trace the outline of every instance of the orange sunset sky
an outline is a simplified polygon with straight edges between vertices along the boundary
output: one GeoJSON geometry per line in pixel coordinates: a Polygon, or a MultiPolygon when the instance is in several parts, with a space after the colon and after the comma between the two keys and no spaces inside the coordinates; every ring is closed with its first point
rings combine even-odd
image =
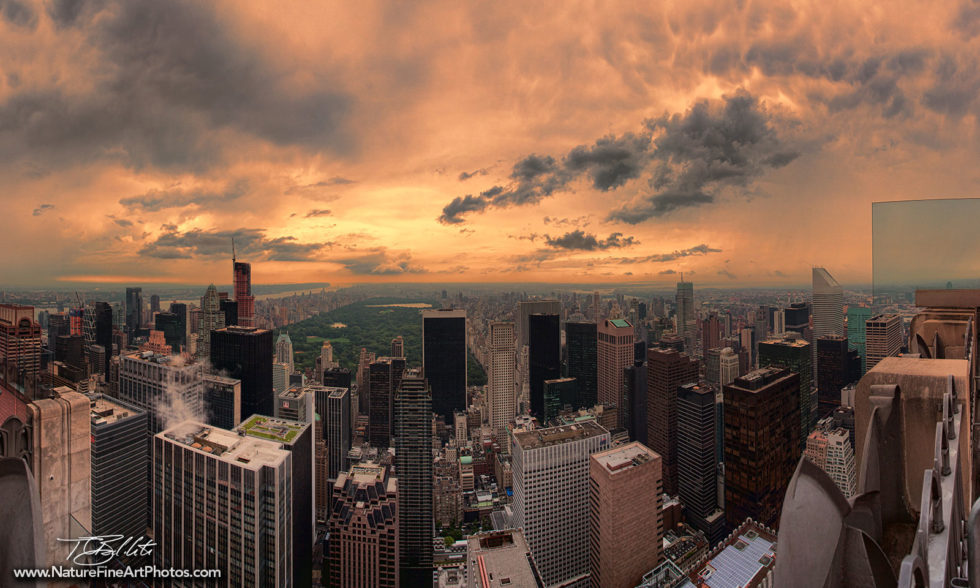
{"type": "Polygon", "coordinates": [[[0,236],[0,285],[55,285],[72,281],[218,283],[228,282],[231,237],[259,283],[408,281],[675,282],[680,271],[702,286],[804,284],[812,265],[824,265],[843,283],[871,282],[871,202],[977,195],[980,76],[980,5],[967,2],[776,2],[740,1],[628,2],[181,2],[93,0],[0,0],[0,194],[5,218],[0,236]]]}

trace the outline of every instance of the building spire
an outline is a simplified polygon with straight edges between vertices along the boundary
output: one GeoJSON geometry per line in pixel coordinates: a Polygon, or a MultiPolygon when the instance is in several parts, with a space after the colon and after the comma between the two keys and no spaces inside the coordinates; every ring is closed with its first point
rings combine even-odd
{"type": "Polygon", "coordinates": [[[234,237],[232,237],[231,240],[232,240],[233,256],[233,265],[236,261],[236,257],[235,248],[234,237]]]}

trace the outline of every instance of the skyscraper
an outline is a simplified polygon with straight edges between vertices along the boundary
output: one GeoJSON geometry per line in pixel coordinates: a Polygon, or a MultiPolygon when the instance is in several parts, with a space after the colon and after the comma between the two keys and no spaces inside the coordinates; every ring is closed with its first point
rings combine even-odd
{"type": "Polygon", "coordinates": [[[634,364],[634,335],[633,326],[624,319],[606,319],[597,327],[597,365],[598,403],[615,404],[618,410],[619,427],[628,427],[630,420],[630,412],[624,396],[624,370],[634,364]]]}
{"type": "Polygon", "coordinates": [[[866,322],[866,346],[867,356],[866,367],[868,372],[879,363],[884,357],[897,356],[902,350],[902,328],[901,317],[896,314],[881,314],[873,317],[866,322]]]}
{"type": "Polygon", "coordinates": [[[716,313],[711,313],[703,323],[702,332],[702,341],[701,350],[702,356],[705,356],[709,350],[719,347],[721,339],[721,323],[716,313]]]}
{"type": "Polygon", "coordinates": [[[392,339],[391,344],[391,357],[405,357],[404,348],[404,339],[402,335],[399,335],[392,339]]]}
{"type": "Polygon", "coordinates": [[[375,447],[386,448],[390,446],[394,423],[393,418],[393,401],[395,393],[402,380],[405,367],[405,358],[382,357],[370,364],[368,389],[369,397],[369,425],[368,429],[370,444],[375,447]]]}
{"type": "Polygon", "coordinates": [[[763,368],[773,366],[786,368],[800,375],[798,411],[800,415],[800,433],[798,438],[801,444],[801,450],[809,433],[816,422],[817,400],[813,395],[812,359],[811,344],[801,338],[798,333],[790,331],[786,333],[782,339],[770,339],[759,344],[759,367],[763,368]]]}
{"type": "Polygon", "coordinates": [[[422,310],[422,338],[423,374],[431,389],[433,411],[451,421],[454,411],[466,409],[467,361],[466,310],[440,309],[439,310],[422,310]]]}
{"type": "Polygon", "coordinates": [[[338,588],[359,588],[369,586],[381,588],[395,588],[399,586],[399,555],[401,551],[399,529],[403,512],[400,506],[398,480],[391,474],[390,467],[369,462],[352,466],[349,471],[341,472],[333,485],[331,502],[335,505],[329,517],[329,585],[338,588]]]}
{"type": "Polygon", "coordinates": [[[817,376],[818,410],[816,416],[818,420],[832,413],[840,404],[841,391],[846,385],[857,381],[860,377],[860,359],[856,350],[849,349],[847,337],[838,336],[828,336],[816,339],[818,363],[817,376]]]}
{"type": "Polygon", "coordinates": [[[577,407],[591,407],[598,403],[597,326],[596,322],[585,322],[567,321],[565,325],[565,340],[567,352],[567,377],[575,378],[578,389],[577,407]]]}
{"type": "MultiPolygon", "coordinates": [[[[813,295],[813,336],[810,340],[814,342],[821,337],[832,336],[846,336],[843,317],[843,292],[841,286],[824,268],[814,267],[812,271],[813,295]]],[[[810,376],[815,379],[818,367],[817,348],[815,344],[811,346],[813,372],[810,376]]]]}
{"type": "Polygon", "coordinates": [[[533,314],[548,314],[561,315],[561,302],[557,300],[549,299],[542,300],[522,301],[518,302],[518,314],[519,318],[518,331],[519,340],[518,345],[518,349],[529,344],[529,328],[528,324],[529,316],[533,314]]]}
{"type": "Polygon", "coordinates": [[[0,365],[3,369],[0,373],[4,373],[9,365],[16,364],[22,387],[27,380],[32,380],[39,374],[41,349],[41,327],[34,318],[34,307],[10,304],[0,304],[0,365]]]}
{"type": "Polygon", "coordinates": [[[639,442],[632,443],[592,454],[589,461],[590,482],[589,487],[589,554],[591,587],[597,588],[637,586],[645,573],[657,566],[663,558],[662,465],[660,456],[639,442]]]}
{"type": "Polygon", "coordinates": [[[561,364],[559,318],[557,314],[531,314],[528,318],[528,340],[529,392],[531,413],[543,421],[545,415],[544,398],[544,381],[561,378],[561,364]]]}
{"type": "Polygon", "coordinates": [[[487,389],[490,427],[501,443],[506,437],[506,426],[517,413],[517,406],[515,372],[516,363],[514,322],[491,322],[489,328],[489,357],[487,389]]]}
{"type": "Polygon", "coordinates": [[[201,321],[198,333],[197,354],[198,358],[208,357],[210,354],[210,338],[212,332],[225,327],[225,313],[221,311],[220,302],[217,291],[213,283],[207,289],[202,301],[202,308],[201,321]]]}
{"type": "Polygon", "coordinates": [[[861,369],[860,376],[862,376],[867,372],[866,329],[866,321],[871,318],[871,309],[867,307],[860,307],[851,305],[848,308],[846,316],[847,320],[847,337],[850,348],[857,350],[861,358],[861,369]]]}
{"type": "Polygon", "coordinates": [[[432,439],[432,395],[426,381],[416,369],[406,373],[395,393],[395,447],[396,465],[399,478],[399,565],[403,586],[420,585],[432,579],[434,521],[432,492],[433,478],[432,439]]]}
{"type": "Polygon", "coordinates": [[[166,428],[167,419],[203,415],[203,366],[199,363],[182,361],[179,357],[149,352],[130,352],[120,356],[119,373],[119,398],[149,413],[149,434],[153,435],[166,428]]]}
{"type": "Polygon", "coordinates": [[[733,528],[749,517],[769,527],[778,527],[780,511],[786,489],[801,455],[800,428],[795,424],[799,422],[800,375],[780,367],[769,367],[756,370],[738,378],[724,389],[725,463],[725,504],[727,524],[733,528]]]}
{"type": "Polygon", "coordinates": [[[125,317],[126,333],[131,341],[139,335],[139,331],[143,329],[143,319],[142,314],[143,308],[143,304],[141,288],[137,287],[126,287],[125,312],[125,317]]]}
{"type": "Polygon", "coordinates": [[[676,318],[677,322],[676,329],[678,335],[684,338],[685,342],[685,348],[689,353],[693,355],[695,347],[694,342],[696,335],[696,328],[694,308],[693,283],[681,281],[677,283],[676,302],[676,318]]]}
{"type": "Polygon", "coordinates": [[[249,263],[245,262],[237,262],[233,253],[233,274],[234,296],[237,307],[238,320],[236,325],[244,327],[254,327],[254,299],[251,289],[251,267],[249,263]]]}
{"type": "Polygon", "coordinates": [[[273,391],[272,375],[273,349],[272,332],[268,330],[238,326],[233,326],[216,330],[211,333],[211,364],[215,370],[226,370],[228,377],[241,380],[242,405],[241,414],[243,420],[254,414],[273,416],[275,401],[273,391]]]}
{"type": "Polygon", "coordinates": [[[297,458],[275,441],[246,436],[186,420],[156,435],[153,440],[153,495],[154,565],[165,568],[195,569],[214,568],[222,570],[222,582],[237,585],[278,587],[295,585],[293,564],[294,560],[292,461],[297,458]],[[195,492],[195,480],[213,491],[195,492]],[[215,513],[210,517],[184,515],[196,512],[215,513]]]}
{"type": "Polygon", "coordinates": [[[738,354],[734,353],[731,347],[726,347],[721,350],[719,357],[719,380],[718,385],[721,386],[729,384],[740,375],[740,371],[739,358],[738,354]]]}
{"type": "Polygon", "coordinates": [[[161,311],[160,300],[160,295],[154,294],[150,296],[150,311],[151,315],[161,311]]]}
{"type": "Polygon", "coordinates": [[[159,312],[155,315],[154,322],[154,329],[163,333],[166,344],[170,346],[174,353],[179,353],[184,345],[184,331],[186,328],[186,324],[181,322],[179,317],[175,313],[165,312],[159,312]]]}
{"type": "Polygon", "coordinates": [[[349,390],[345,388],[327,388],[328,392],[325,413],[322,417],[328,452],[328,461],[327,472],[329,480],[335,480],[341,472],[347,470],[348,464],[347,454],[351,446],[351,417],[350,394],[349,390]]]}
{"type": "Polygon", "coordinates": [[[206,418],[208,424],[229,430],[237,426],[242,421],[241,408],[241,380],[212,375],[204,375],[203,392],[203,399],[206,418]]]}
{"type": "Polygon", "coordinates": [[[548,422],[557,417],[561,411],[567,407],[574,407],[577,394],[577,385],[574,378],[558,378],[544,381],[543,385],[544,389],[543,397],[544,413],[543,421],[548,422]]]}
{"type": "Polygon", "coordinates": [[[592,420],[577,424],[515,433],[512,438],[512,464],[514,497],[512,527],[522,528],[544,584],[548,586],[585,578],[589,571],[589,500],[590,492],[589,473],[590,455],[610,447],[609,433],[592,420]]]}
{"type": "Polygon", "coordinates": [[[697,360],[671,349],[650,348],[647,357],[647,384],[648,438],[651,448],[663,459],[663,479],[664,491],[671,495],[677,495],[677,431],[676,400],[678,388],[684,384],[696,382],[699,376],[699,365],[697,360]]]}
{"type": "Polygon", "coordinates": [[[289,375],[295,371],[294,364],[294,358],[292,342],[287,332],[284,331],[279,334],[275,344],[275,361],[287,365],[289,375]]]}
{"type": "Polygon", "coordinates": [[[854,454],[847,429],[841,428],[833,428],[829,422],[826,428],[819,427],[808,436],[806,444],[805,457],[822,469],[830,476],[846,498],[850,498],[857,493],[857,478],[854,454]]]}
{"type": "Polygon", "coordinates": [[[724,514],[719,508],[718,496],[717,425],[716,394],[712,388],[691,383],[683,385],[678,389],[677,408],[678,495],[685,507],[687,520],[693,527],[705,533],[710,545],[714,545],[725,536],[724,514]]]}

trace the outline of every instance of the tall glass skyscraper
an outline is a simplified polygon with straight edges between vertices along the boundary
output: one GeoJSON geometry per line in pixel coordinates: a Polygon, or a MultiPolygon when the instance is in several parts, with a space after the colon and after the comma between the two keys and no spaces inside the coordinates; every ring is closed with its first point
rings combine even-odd
{"type": "Polygon", "coordinates": [[[226,370],[229,377],[241,380],[242,409],[241,414],[243,420],[254,414],[273,416],[275,403],[272,380],[273,346],[272,332],[268,330],[235,326],[212,331],[210,339],[211,359],[212,366],[217,370],[226,370]]]}
{"type": "Polygon", "coordinates": [[[867,372],[866,329],[866,321],[871,318],[871,308],[865,307],[849,306],[847,312],[847,335],[849,347],[857,350],[861,358],[861,377],[867,372]]]}
{"type": "Polygon", "coordinates": [[[544,393],[544,381],[557,379],[561,377],[559,316],[555,314],[533,314],[528,317],[528,354],[529,376],[529,392],[531,413],[541,419],[545,417],[544,393]]]}
{"type": "Polygon", "coordinates": [[[578,390],[577,401],[578,407],[593,406],[597,403],[597,324],[593,322],[578,322],[568,321],[565,325],[567,356],[567,376],[576,380],[578,390]]]}
{"type": "Polygon", "coordinates": [[[398,474],[399,508],[400,573],[402,586],[414,586],[432,582],[434,520],[433,515],[432,404],[433,396],[425,380],[416,369],[406,372],[395,394],[394,402],[395,416],[395,442],[396,470],[398,474]]]}
{"type": "Polygon", "coordinates": [[[423,374],[431,387],[433,411],[445,417],[447,422],[452,422],[454,412],[464,410],[466,406],[467,360],[466,311],[452,309],[422,310],[422,336],[423,374]]]}

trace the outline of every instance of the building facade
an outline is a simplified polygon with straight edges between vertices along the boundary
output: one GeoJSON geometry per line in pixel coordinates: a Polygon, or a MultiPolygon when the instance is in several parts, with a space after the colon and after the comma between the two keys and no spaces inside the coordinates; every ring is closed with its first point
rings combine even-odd
{"type": "Polygon", "coordinates": [[[397,588],[400,584],[399,554],[401,549],[399,532],[400,514],[398,480],[392,475],[388,466],[370,463],[351,466],[349,471],[340,473],[333,486],[332,501],[335,505],[329,517],[329,585],[338,588],[360,588],[369,586],[381,588],[397,588]]]}
{"type": "Polygon", "coordinates": [[[630,412],[624,397],[624,370],[634,364],[634,326],[624,319],[606,319],[597,327],[597,368],[598,404],[614,404],[618,409],[619,427],[628,427],[630,412]]]}
{"type": "Polygon", "coordinates": [[[422,310],[422,340],[423,374],[431,387],[433,411],[450,421],[455,410],[466,409],[467,360],[466,310],[440,309],[439,310],[422,310]]]}
{"type": "Polygon", "coordinates": [[[676,401],[678,388],[684,384],[697,382],[699,375],[699,362],[685,354],[672,349],[650,348],[647,353],[647,384],[648,438],[651,449],[661,456],[663,464],[663,479],[664,491],[671,495],[677,495],[677,408],[676,401]]]}

